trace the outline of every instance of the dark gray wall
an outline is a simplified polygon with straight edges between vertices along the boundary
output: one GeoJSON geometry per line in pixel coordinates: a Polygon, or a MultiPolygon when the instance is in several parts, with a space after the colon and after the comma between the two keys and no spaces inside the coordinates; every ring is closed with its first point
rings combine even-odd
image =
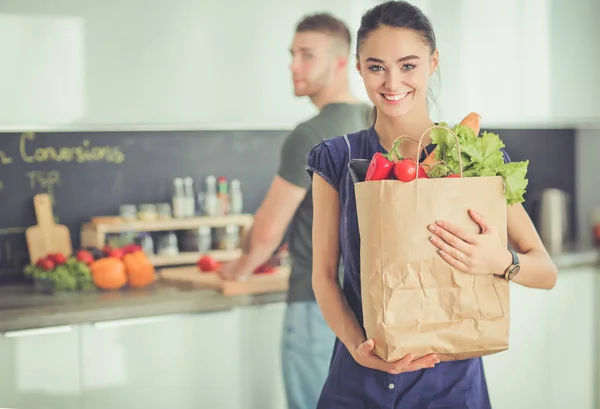
{"type": "MultiPolygon", "coordinates": [[[[26,175],[29,170],[43,171],[55,170],[61,173],[61,183],[54,188],[56,200],[55,211],[60,221],[71,229],[74,245],[78,246],[80,225],[95,215],[117,214],[119,204],[170,201],[172,181],[177,176],[192,176],[196,182],[196,189],[203,188],[203,178],[210,174],[241,179],[244,196],[244,212],[254,212],[264,196],[278,167],[279,151],[287,131],[191,131],[187,132],[154,132],[40,133],[27,147],[31,153],[36,147],[51,146],[79,146],[85,138],[94,146],[117,146],[125,155],[125,162],[118,164],[101,162],[89,163],[60,162],[26,163],[19,155],[19,134],[0,134],[0,150],[13,158],[13,164],[0,166],[0,180],[4,185],[0,195],[3,210],[0,214],[0,277],[15,274],[19,269],[19,265],[28,261],[23,233],[7,233],[1,229],[13,227],[25,227],[36,223],[32,203],[33,194],[46,190],[39,186],[32,188],[26,175]],[[9,262],[4,253],[7,243],[11,247],[13,257],[9,262]]],[[[509,153],[513,161],[530,159],[529,184],[525,208],[531,212],[534,194],[547,187],[562,188],[574,196],[575,166],[574,130],[495,130],[505,142],[509,153]]]]}

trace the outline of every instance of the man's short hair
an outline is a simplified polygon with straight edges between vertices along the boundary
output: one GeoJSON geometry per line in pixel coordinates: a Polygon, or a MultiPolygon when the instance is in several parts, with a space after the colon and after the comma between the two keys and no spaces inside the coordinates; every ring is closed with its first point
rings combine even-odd
{"type": "Polygon", "coordinates": [[[351,35],[349,30],[345,23],[338,19],[327,13],[319,13],[306,16],[297,24],[296,33],[305,32],[317,32],[329,35],[342,41],[348,48],[348,52],[350,51],[351,39],[351,35]]]}

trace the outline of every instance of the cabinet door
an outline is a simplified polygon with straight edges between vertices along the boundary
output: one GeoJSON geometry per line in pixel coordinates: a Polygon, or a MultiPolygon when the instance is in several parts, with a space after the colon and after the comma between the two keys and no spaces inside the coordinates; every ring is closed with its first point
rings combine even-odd
{"type": "Polygon", "coordinates": [[[596,376],[596,363],[599,350],[596,338],[598,283],[598,270],[591,267],[567,270],[560,273],[556,287],[549,293],[548,314],[547,352],[546,361],[548,387],[544,392],[548,398],[548,409],[562,409],[568,407],[587,409],[594,409],[595,387],[598,383],[596,376]]]}
{"type": "Polygon", "coordinates": [[[547,392],[548,386],[547,378],[548,360],[552,358],[548,354],[548,341],[547,337],[551,318],[548,308],[552,294],[546,291],[528,288],[512,283],[510,290],[510,323],[509,350],[483,357],[483,362],[493,409],[538,408],[550,408],[547,392]]]}
{"type": "Polygon", "coordinates": [[[283,322],[286,306],[285,302],[264,305],[240,308],[241,334],[241,359],[242,399],[244,403],[244,409],[279,409],[287,407],[287,404],[282,376],[281,357],[283,322]]]}
{"type": "Polygon", "coordinates": [[[0,335],[0,407],[24,409],[80,409],[79,392],[79,334],[77,326],[59,326],[8,332],[0,335]]]}
{"type": "Polygon", "coordinates": [[[517,285],[511,285],[511,319],[510,350],[483,358],[493,409],[534,408],[559,409],[569,406],[585,409],[593,409],[598,357],[596,334],[597,309],[595,300],[598,293],[598,271],[593,268],[560,270],[557,285],[551,290],[532,289],[517,285]]]}
{"type": "Polygon", "coordinates": [[[235,311],[230,311],[132,319],[98,323],[82,327],[82,369],[83,409],[128,408],[163,409],[169,407],[181,409],[214,408],[239,408],[239,329],[235,311]]]}

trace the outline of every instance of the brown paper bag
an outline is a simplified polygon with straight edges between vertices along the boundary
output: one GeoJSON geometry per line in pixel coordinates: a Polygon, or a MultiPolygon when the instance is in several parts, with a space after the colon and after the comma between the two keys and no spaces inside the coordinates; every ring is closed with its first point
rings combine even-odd
{"type": "Polygon", "coordinates": [[[466,359],[508,350],[509,326],[509,281],[493,275],[471,275],[456,270],[445,262],[437,253],[437,248],[430,243],[431,232],[426,227],[437,220],[449,221],[470,232],[479,233],[479,226],[468,216],[468,208],[478,211],[498,230],[503,244],[507,244],[506,202],[503,181],[500,176],[487,177],[419,179],[406,183],[395,180],[372,181],[355,183],[356,200],[361,244],[361,285],[364,325],[368,337],[375,340],[375,353],[387,362],[395,361],[410,353],[418,357],[435,352],[442,361],[466,359]]]}

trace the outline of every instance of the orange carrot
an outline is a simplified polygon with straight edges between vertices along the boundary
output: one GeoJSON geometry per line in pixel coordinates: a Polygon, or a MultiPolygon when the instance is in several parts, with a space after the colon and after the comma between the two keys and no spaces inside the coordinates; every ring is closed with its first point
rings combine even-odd
{"type": "MultiPolygon", "coordinates": [[[[474,112],[470,112],[467,116],[466,115],[460,123],[460,124],[468,127],[474,131],[477,136],[480,130],[480,119],[481,119],[480,115],[474,112]]],[[[425,165],[431,165],[436,162],[434,151],[432,151],[421,164],[425,165]]]]}

